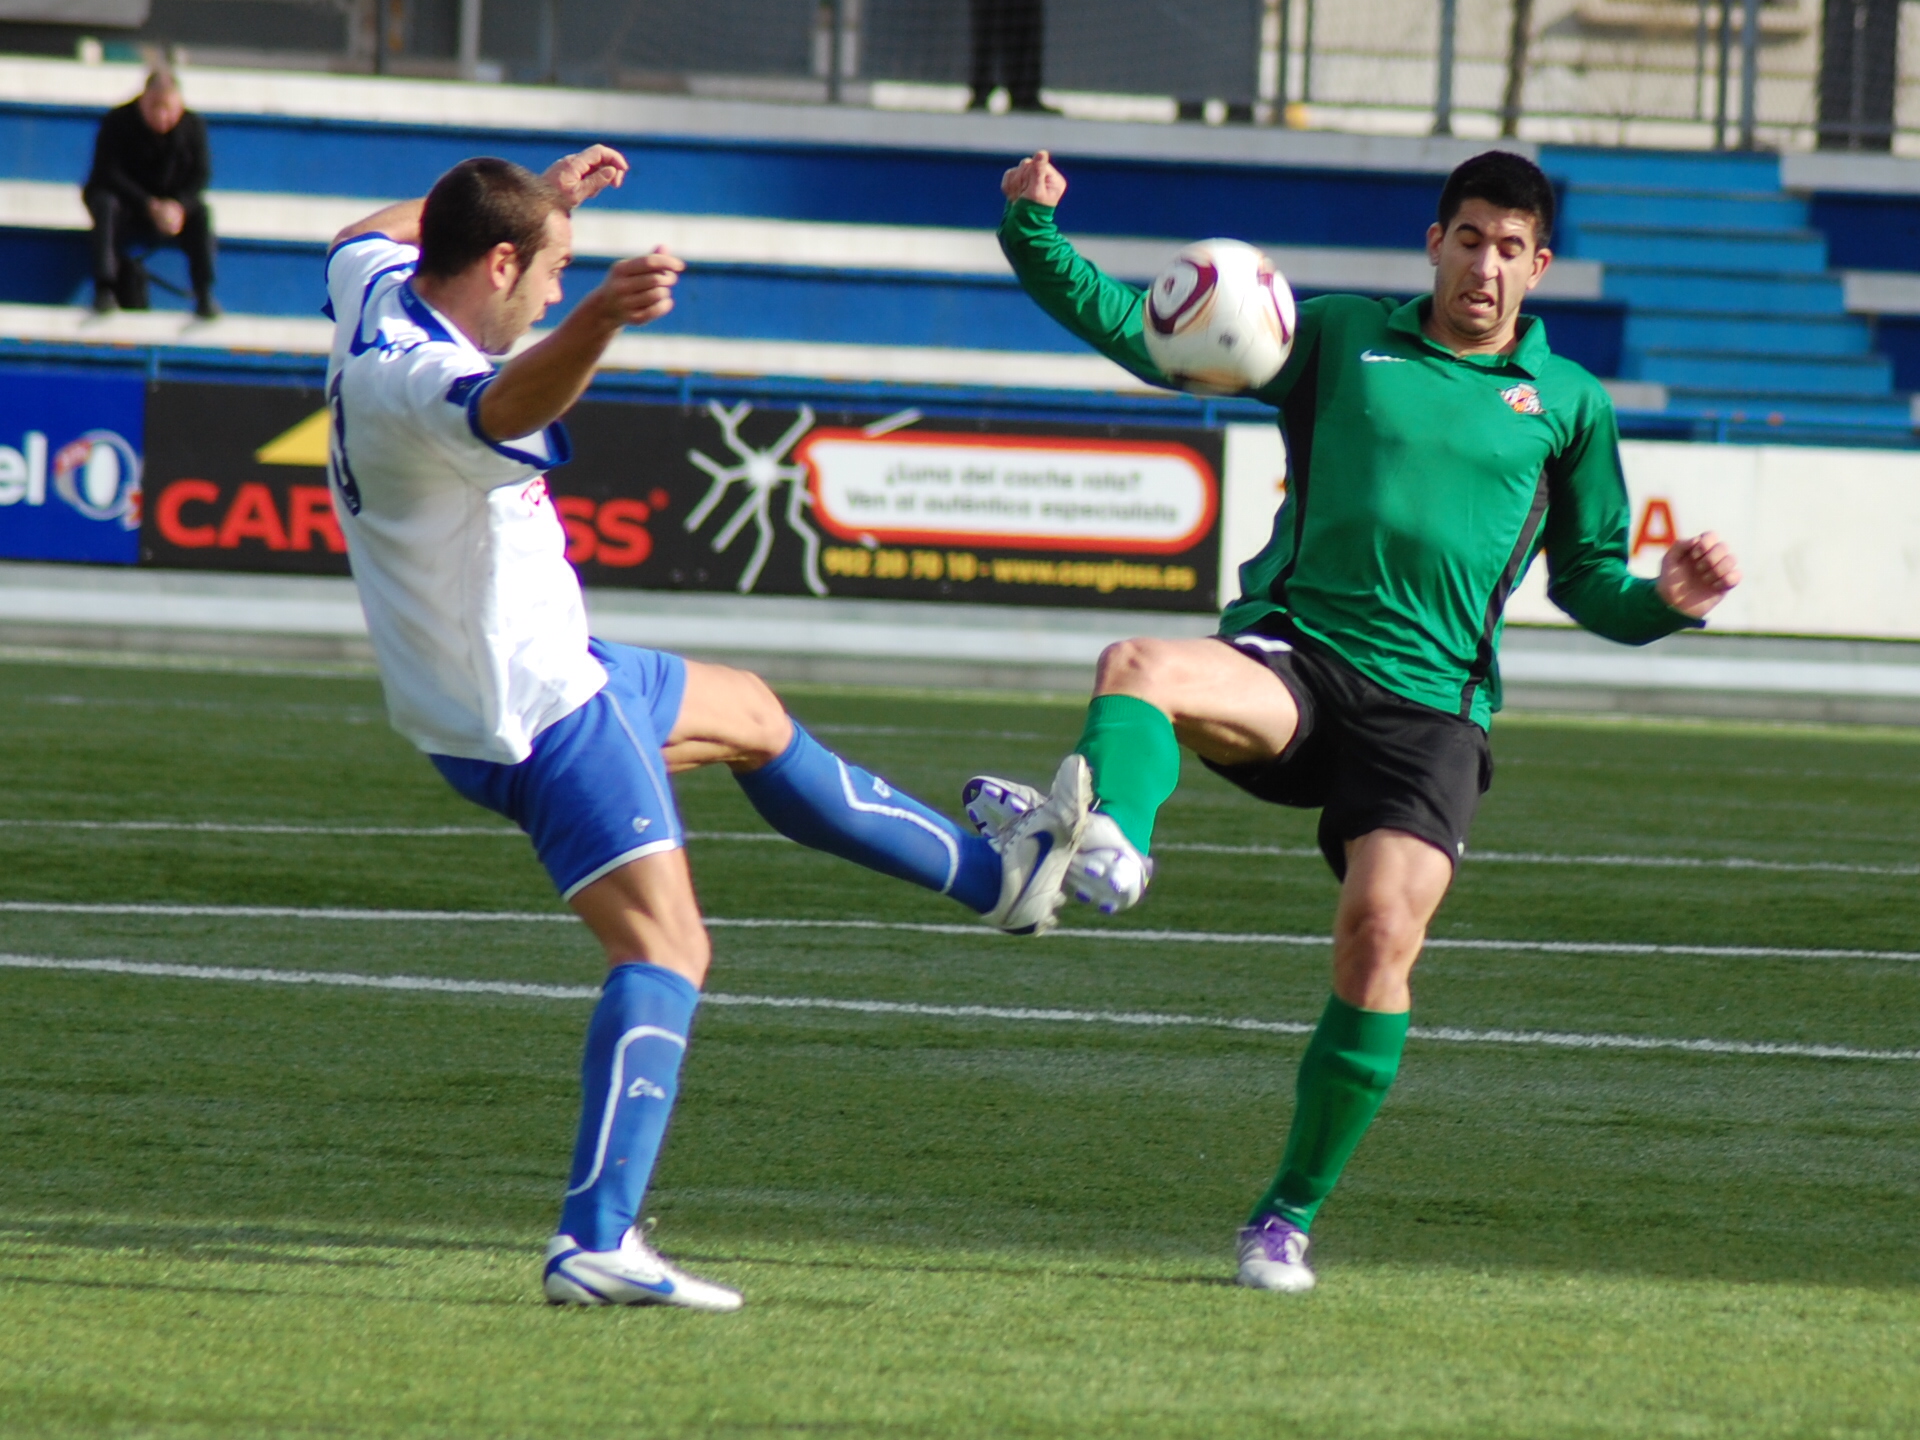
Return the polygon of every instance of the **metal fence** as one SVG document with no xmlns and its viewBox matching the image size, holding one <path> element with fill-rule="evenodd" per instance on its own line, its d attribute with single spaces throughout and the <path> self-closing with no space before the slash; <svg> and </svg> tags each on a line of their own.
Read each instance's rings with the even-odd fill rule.
<svg viewBox="0 0 1920 1440">
<path fill-rule="evenodd" d="M 1824 142 L 1920 154 L 1920 16 L 1897 0 L 1004 0 L 154 0 L 135 40 L 184 46 L 196 63 L 275 63 L 723 96 L 932 109 L 1040 104 L 1088 117 L 1283 124 L 1386 133 L 1501 134 L 1590 143 L 1699 147 L 1748 143 L 1793 150 Z"/>
</svg>

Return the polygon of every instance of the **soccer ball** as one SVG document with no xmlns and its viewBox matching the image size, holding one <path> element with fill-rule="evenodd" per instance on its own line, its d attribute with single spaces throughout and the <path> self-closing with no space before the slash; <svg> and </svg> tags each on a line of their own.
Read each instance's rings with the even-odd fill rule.
<svg viewBox="0 0 1920 1440">
<path fill-rule="evenodd" d="M 1232 395 L 1261 387 L 1276 377 L 1287 358 L 1295 335 L 1295 307 L 1291 289 L 1266 255 L 1250 245 L 1228 239 L 1211 239 L 1184 247 L 1154 281 L 1146 297 L 1144 339 L 1148 354 L 1163 373 L 1181 389 L 1201 394 Z"/>
</svg>

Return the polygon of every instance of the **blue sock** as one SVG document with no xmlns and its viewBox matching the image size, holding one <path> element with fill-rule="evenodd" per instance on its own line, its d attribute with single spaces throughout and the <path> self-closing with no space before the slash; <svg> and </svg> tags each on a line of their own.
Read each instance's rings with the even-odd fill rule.
<svg viewBox="0 0 1920 1440">
<path fill-rule="evenodd" d="M 558 1230 L 588 1250 L 612 1250 L 637 1218 L 674 1103 L 679 1072 L 699 990 L 676 972 L 640 961 L 611 968 L 589 1025 L 582 1068 L 584 1099 L 579 1133 Z"/>
<path fill-rule="evenodd" d="M 758 770 L 736 774 L 736 779 L 754 807 L 780 833 L 804 845 L 848 859 L 867 868 L 946 894 L 980 914 L 998 904 L 1001 881 L 1001 858 L 986 841 L 866 771 L 835 756 L 795 722 L 793 741 L 782 754 Z"/>
</svg>

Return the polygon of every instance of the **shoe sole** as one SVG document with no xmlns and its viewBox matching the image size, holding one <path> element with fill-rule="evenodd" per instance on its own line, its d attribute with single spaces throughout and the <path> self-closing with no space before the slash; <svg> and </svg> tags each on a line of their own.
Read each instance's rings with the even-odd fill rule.
<svg viewBox="0 0 1920 1440">
<path fill-rule="evenodd" d="M 550 1307 L 596 1308 L 626 1306 L 656 1306 L 685 1309 L 705 1313 L 730 1313 L 741 1308 L 743 1301 L 737 1296 L 729 1303 L 706 1303 L 689 1298 L 683 1290 L 664 1295 L 650 1292 L 643 1287 L 634 1287 L 626 1294 L 609 1294 L 596 1289 L 586 1281 L 571 1273 L 560 1271 L 548 1275 L 542 1284 L 546 1302 Z M 556 1288 L 569 1292 L 555 1295 Z"/>
<path fill-rule="evenodd" d="M 1270 1283 L 1249 1277 L 1244 1268 L 1236 1274 L 1235 1281 L 1236 1285 L 1246 1288 L 1273 1293 L 1299 1294 L 1311 1291 L 1317 1283 L 1316 1278 L 1309 1273 L 1305 1278 L 1303 1283 Z"/>
</svg>

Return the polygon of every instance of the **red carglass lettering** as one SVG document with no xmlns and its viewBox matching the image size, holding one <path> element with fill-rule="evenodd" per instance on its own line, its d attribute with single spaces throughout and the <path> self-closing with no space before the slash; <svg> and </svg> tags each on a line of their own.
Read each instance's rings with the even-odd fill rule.
<svg viewBox="0 0 1920 1440">
<path fill-rule="evenodd" d="M 203 479 L 182 479 L 170 483 L 162 489 L 154 504 L 155 524 L 169 544 L 182 548 L 207 548 L 216 545 L 216 529 L 210 524 L 192 525 L 185 522 L 181 512 L 188 504 L 211 505 L 218 501 L 220 493 L 217 484 Z"/>
<path fill-rule="evenodd" d="M 311 551 L 316 537 L 333 553 L 344 553 L 347 547 L 332 506 L 328 487 L 323 485 L 292 485 L 289 490 L 289 516 L 288 539 L 290 548 L 297 551 Z"/>
<path fill-rule="evenodd" d="M 600 505 L 597 522 L 601 542 L 598 557 L 599 564 L 614 567 L 632 567 L 643 563 L 651 554 L 652 542 L 644 523 L 652 512 L 646 503 L 633 499 L 612 499 Z"/>
<path fill-rule="evenodd" d="M 220 548 L 237 549 L 243 540 L 261 540 L 270 550 L 281 551 L 288 549 L 288 539 L 270 491 L 264 484 L 249 481 L 239 487 L 220 527 L 217 543 Z"/>
</svg>

